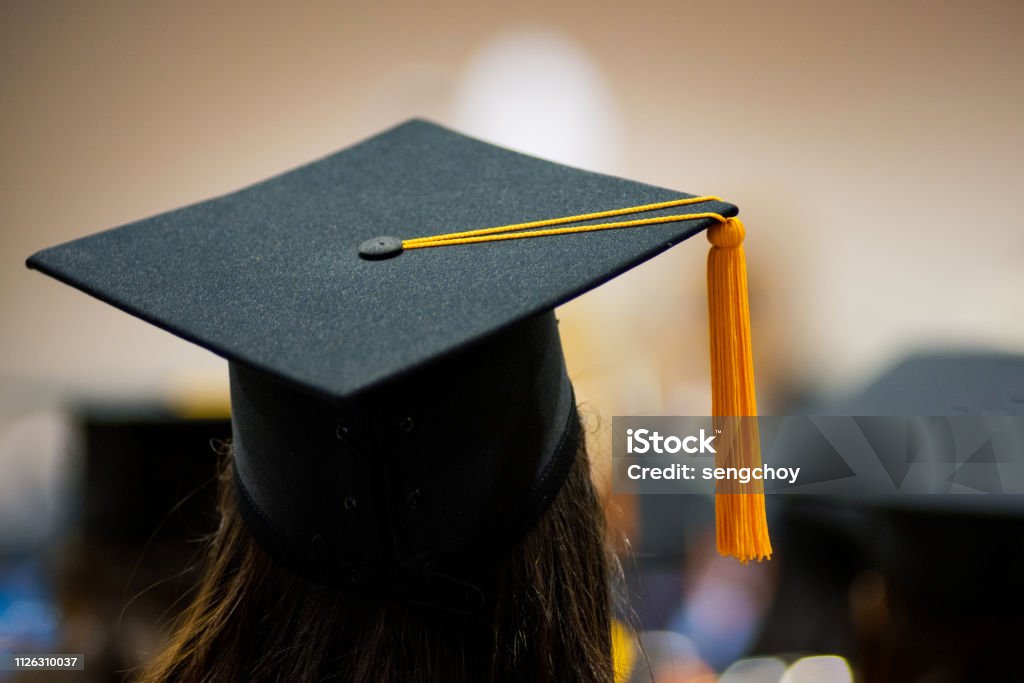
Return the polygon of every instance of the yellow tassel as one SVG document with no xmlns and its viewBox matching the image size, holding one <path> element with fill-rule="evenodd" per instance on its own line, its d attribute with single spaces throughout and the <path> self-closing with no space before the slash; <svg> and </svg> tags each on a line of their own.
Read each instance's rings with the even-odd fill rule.
<svg viewBox="0 0 1024 683">
<path fill-rule="evenodd" d="M 712 246 L 709 253 L 707 274 L 708 282 L 712 391 L 712 411 L 717 432 L 725 435 L 718 441 L 728 447 L 719 448 L 719 466 L 758 467 L 761 463 L 756 419 L 730 419 L 757 415 L 751 341 L 745 257 L 742 244 L 746 232 L 739 218 L 729 218 L 709 228 L 707 234 Z M 742 562 L 770 558 L 772 551 L 767 528 L 763 487 L 759 482 L 742 488 L 743 493 L 728 492 L 716 494 L 716 526 L 717 546 L 720 554 L 735 557 Z"/>
</svg>

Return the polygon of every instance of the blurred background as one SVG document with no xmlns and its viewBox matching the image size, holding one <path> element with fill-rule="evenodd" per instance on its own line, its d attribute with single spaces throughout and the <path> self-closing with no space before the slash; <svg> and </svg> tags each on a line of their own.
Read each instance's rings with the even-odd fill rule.
<svg viewBox="0 0 1024 683">
<path fill-rule="evenodd" d="M 908 355 L 933 352 L 1020 353 L 1024 345 L 1024 224 L 1017 210 L 1024 153 L 1024 5 L 1009 1 L 929 3 L 663 2 L 229 3 L 5 2 L 0 3 L 0 602 L 0 651 L 86 651 L 90 678 L 128 669 L 151 653 L 189 580 L 195 539 L 209 529 L 214 440 L 228 437 L 226 366 L 222 360 L 23 267 L 29 253 L 67 240 L 224 193 L 333 152 L 412 116 L 425 117 L 486 140 L 572 165 L 733 201 L 745 217 L 760 408 L 782 415 L 854 393 Z M 891 584 L 854 541 L 833 547 L 809 541 L 787 511 L 773 511 L 783 542 L 772 565 L 723 566 L 707 548 L 708 519 L 689 514 L 682 540 L 670 510 L 645 510 L 643 502 L 609 495 L 609 515 L 624 562 L 631 609 L 658 681 L 850 680 L 982 680 L 953 671 L 870 668 L 892 625 Z M 695 240 L 560 309 L 570 370 L 588 422 L 597 482 L 604 482 L 611 415 L 701 415 L 710 409 L 703 244 Z M 793 601 L 780 613 L 781 590 L 826 558 L 819 600 Z M 864 524 L 858 517 L 818 530 L 828 542 L 843 537 L 834 530 Z"/>
</svg>

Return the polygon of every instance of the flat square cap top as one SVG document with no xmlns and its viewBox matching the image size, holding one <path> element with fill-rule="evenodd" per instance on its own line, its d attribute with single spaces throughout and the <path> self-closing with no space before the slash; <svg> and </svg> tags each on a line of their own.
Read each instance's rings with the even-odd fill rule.
<svg viewBox="0 0 1024 683">
<path fill-rule="evenodd" d="M 427 122 L 414 120 L 325 158 L 228 195 L 179 209 L 38 252 L 27 264 L 226 358 L 335 399 L 350 397 L 462 349 L 536 313 L 552 309 L 708 227 L 713 218 L 568 235 L 413 250 L 385 260 L 366 260 L 357 253 L 361 242 L 382 235 L 411 238 L 678 199 L 690 195 L 563 166 L 483 143 Z M 710 201 L 641 215 L 711 212 L 735 216 L 733 205 Z"/>
</svg>

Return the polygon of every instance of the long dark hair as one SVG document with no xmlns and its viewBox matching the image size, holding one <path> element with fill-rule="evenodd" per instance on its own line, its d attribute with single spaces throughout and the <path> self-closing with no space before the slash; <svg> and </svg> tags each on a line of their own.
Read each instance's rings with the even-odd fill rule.
<svg viewBox="0 0 1024 683">
<path fill-rule="evenodd" d="M 235 506 L 229 465 L 220 480 L 220 527 L 210 539 L 206 570 L 192 602 L 179 619 L 168 643 L 143 672 L 140 681 L 372 681 L 380 683 L 418 681 L 613 681 L 610 633 L 610 561 L 603 511 L 593 485 L 586 450 L 581 446 L 564 486 L 537 523 L 494 567 L 494 590 L 481 612 L 465 615 L 351 594 L 314 584 L 276 565 L 250 536 Z"/>
</svg>

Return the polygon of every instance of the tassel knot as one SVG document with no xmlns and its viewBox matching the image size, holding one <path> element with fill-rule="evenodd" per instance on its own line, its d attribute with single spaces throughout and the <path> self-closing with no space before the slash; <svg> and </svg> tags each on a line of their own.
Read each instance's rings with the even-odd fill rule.
<svg viewBox="0 0 1024 683">
<path fill-rule="evenodd" d="M 745 229 L 739 218 L 729 218 L 710 227 L 707 231 L 707 236 L 709 241 L 714 247 L 723 248 L 733 248 L 741 246 L 745 237 Z"/>
</svg>

